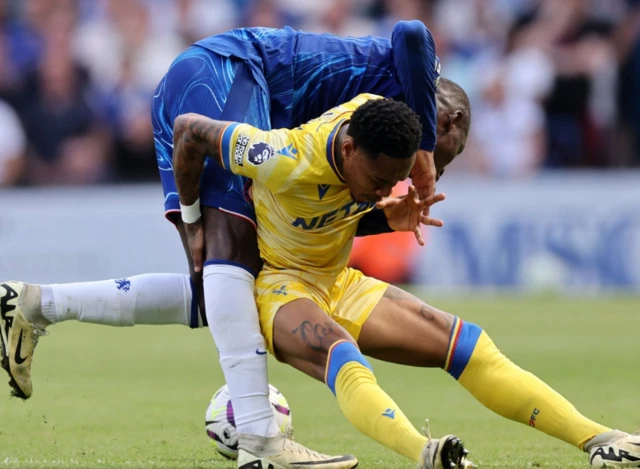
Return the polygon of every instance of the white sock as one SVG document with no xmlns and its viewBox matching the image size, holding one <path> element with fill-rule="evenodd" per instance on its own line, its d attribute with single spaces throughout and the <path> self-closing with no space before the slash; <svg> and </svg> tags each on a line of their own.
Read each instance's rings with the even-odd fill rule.
<svg viewBox="0 0 640 469">
<path fill-rule="evenodd" d="M 202 327 L 196 301 L 192 302 L 193 298 L 190 277 L 182 274 L 144 274 L 126 278 L 101 281 L 63 284 L 41 285 L 41 312 L 43 317 L 52 323 L 70 320 L 116 326 L 132 326 L 138 324 L 160 325 L 179 324 L 194 327 Z"/>
<path fill-rule="evenodd" d="M 260 330 L 257 308 L 254 297 L 254 277 L 243 268 L 226 264 L 209 264 L 203 268 L 205 305 L 208 324 L 219 352 L 220 361 L 228 387 L 234 411 L 236 426 L 239 433 L 270 437 L 280 434 L 268 397 L 269 393 L 266 354 L 256 353 L 265 351 L 265 342 Z"/>
</svg>

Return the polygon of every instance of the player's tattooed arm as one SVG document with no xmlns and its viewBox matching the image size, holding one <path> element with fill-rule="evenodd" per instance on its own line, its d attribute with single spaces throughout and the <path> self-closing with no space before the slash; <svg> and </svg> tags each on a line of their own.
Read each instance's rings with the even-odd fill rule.
<svg viewBox="0 0 640 469">
<path fill-rule="evenodd" d="M 206 156 L 212 157 L 217 163 L 221 165 L 220 142 L 223 131 L 230 122 L 217 121 L 195 113 L 181 114 L 175 119 L 173 137 L 174 141 L 173 160 L 174 175 L 180 200 L 183 205 L 191 205 L 200 197 L 200 181 Z"/>
</svg>

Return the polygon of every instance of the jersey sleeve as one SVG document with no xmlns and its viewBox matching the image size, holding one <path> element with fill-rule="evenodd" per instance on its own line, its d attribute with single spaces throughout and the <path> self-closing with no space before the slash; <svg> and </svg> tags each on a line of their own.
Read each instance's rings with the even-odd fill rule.
<svg viewBox="0 0 640 469">
<path fill-rule="evenodd" d="M 415 20 L 411 21 L 401 21 L 395 26 L 392 35 L 392 43 L 394 63 L 398 74 L 408 106 L 418 114 L 423 128 L 423 138 L 421 144 L 422 150 L 433 151 L 436 143 L 436 121 L 437 117 L 436 104 L 436 92 L 437 82 L 440 75 L 440 63 L 435 51 L 435 43 L 431 33 L 421 21 Z"/>
<path fill-rule="evenodd" d="M 394 231 L 389 225 L 386 215 L 382 209 L 375 208 L 367 213 L 360 219 L 355 236 L 359 237 L 394 232 Z"/>
<path fill-rule="evenodd" d="M 247 124 L 239 123 L 230 123 L 222 133 L 220 150 L 222 164 L 225 169 L 237 174 L 250 178 L 265 185 L 273 192 L 277 192 L 293 174 L 299 164 L 298 153 L 294 145 L 292 131 L 285 129 L 264 131 Z"/>
</svg>

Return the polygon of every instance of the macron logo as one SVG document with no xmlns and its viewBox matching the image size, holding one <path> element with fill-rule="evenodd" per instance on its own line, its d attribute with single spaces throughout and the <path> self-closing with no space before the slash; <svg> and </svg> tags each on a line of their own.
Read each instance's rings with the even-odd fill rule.
<svg viewBox="0 0 640 469">
<path fill-rule="evenodd" d="M 390 409 L 390 408 L 385 410 L 382 415 L 391 419 L 394 419 L 395 417 L 395 409 Z"/>
<path fill-rule="evenodd" d="M 322 200 L 323 198 L 326 194 L 331 186 L 328 184 L 319 184 L 318 186 L 318 190 L 319 200 Z"/>
<path fill-rule="evenodd" d="M 280 295 L 287 296 L 286 286 L 284 285 L 283 284 L 280 288 L 276 289 L 275 289 L 271 292 L 276 295 Z"/>
</svg>

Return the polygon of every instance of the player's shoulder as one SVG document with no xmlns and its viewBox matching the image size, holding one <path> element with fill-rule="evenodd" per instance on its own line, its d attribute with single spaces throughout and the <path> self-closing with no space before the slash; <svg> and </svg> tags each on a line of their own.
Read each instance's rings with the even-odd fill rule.
<svg viewBox="0 0 640 469">
<path fill-rule="evenodd" d="M 330 109 L 318 117 L 302 125 L 299 129 L 308 132 L 318 133 L 318 137 L 322 139 L 326 137 L 325 132 L 331 133 L 335 126 L 339 126 L 341 122 L 350 119 L 351 114 L 359 107 L 368 101 L 374 99 L 383 99 L 383 97 L 369 93 L 363 93 L 358 95 L 349 101 L 334 107 Z"/>
<path fill-rule="evenodd" d="M 350 102 L 359 107 L 361 105 L 370 100 L 384 99 L 384 97 L 382 96 L 369 93 L 361 93 L 351 100 Z"/>
<path fill-rule="evenodd" d="M 342 104 L 333 109 L 333 113 L 335 114 L 352 113 L 359 107 L 368 101 L 372 100 L 383 99 L 383 97 L 381 96 L 369 93 L 361 93 L 349 101 Z"/>
</svg>

